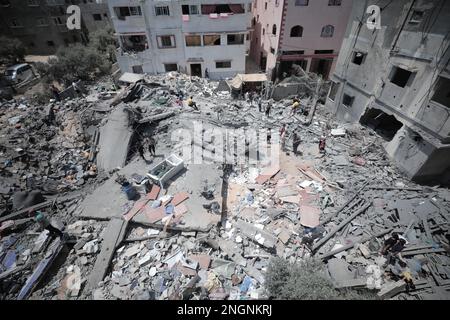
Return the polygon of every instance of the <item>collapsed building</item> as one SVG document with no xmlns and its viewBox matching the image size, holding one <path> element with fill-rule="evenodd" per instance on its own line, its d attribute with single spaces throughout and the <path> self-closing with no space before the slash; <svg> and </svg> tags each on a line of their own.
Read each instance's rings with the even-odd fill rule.
<svg viewBox="0 0 450 320">
<path fill-rule="evenodd" d="M 326 276 L 337 289 L 370 290 L 383 299 L 447 299 L 450 287 L 449 228 L 450 195 L 447 188 L 417 186 L 392 166 L 380 146 L 383 139 L 359 124 L 341 126 L 318 100 L 320 79 L 304 72 L 294 80 L 295 91 L 305 109 L 302 114 L 292 114 L 291 99 L 279 97 L 276 101 L 270 97 L 276 90 L 263 99 L 263 109 L 271 105 L 269 113 L 259 111 L 256 103 L 249 98 L 234 99 L 230 92 L 218 90 L 218 82 L 173 72 L 158 76 L 125 75 L 120 79 L 129 85 L 116 91 L 111 84 L 100 82 L 92 87 L 86 96 L 54 102 L 57 126 L 46 122 L 47 108 L 24 100 L 2 102 L 1 111 L 1 161 L 0 294 L 2 299 L 139 299 L 143 300 L 216 299 L 245 300 L 270 298 L 264 284 L 270 258 L 277 256 L 292 262 L 315 258 L 326 263 Z M 407 291 L 405 281 L 391 278 L 391 273 L 399 273 L 397 265 L 385 267 L 386 259 L 378 252 L 393 231 L 400 233 L 408 242 L 402 253 L 416 287 Z M 27 213 L 34 210 L 44 211 L 56 226 L 68 234 L 68 239 L 51 238 L 47 230 L 38 230 Z M 156 154 L 152 157 L 146 149 L 141 158 L 138 151 L 145 136 L 156 139 Z M 294 156 L 292 145 L 294 131 L 302 136 L 301 155 Z M 286 124 L 286 137 L 280 149 L 277 133 L 282 124 Z M 326 154 L 320 153 L 317 145 L 321 135 L 327 138 Z M 199 110 L 191 109 L 183 99 L 192 95 Z"/>
<path fill-rule="evenodd" d="M 327 100 L 327 106 L 333 109 L 338 119 L 348 122 L 359 122 L 377 131 L 385 140 L 384 147 L 387 153 L 407 176 L 420 183 L 436 183 L 449 184 L 450 180 L 450 139 L 449 94 L 450 86 L 449 59 L 450 3 L 446 1 L 429 1 L 425 0 L 409 1 L 405 0 L 387 4 L 379 3 L 374 1 L 354 3 L 350 20 L 334 75 L 332 77 L 333 82 Z M 369 30 L 366 12 L 367 6 L 375 4 L 383 8 L 380 18 L 381 26 Z"/>
</svg>

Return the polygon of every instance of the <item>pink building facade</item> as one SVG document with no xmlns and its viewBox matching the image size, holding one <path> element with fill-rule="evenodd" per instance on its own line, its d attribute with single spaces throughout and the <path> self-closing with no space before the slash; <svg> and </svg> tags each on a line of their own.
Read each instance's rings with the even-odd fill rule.
<svg viewBox="0 0 450 320">
<path fill-rule="evenodd" d="M 293 64 L 299 64 L 304 70 L 321 74 L 325 79 L 333 72 L 345 33 L 352 6 L 352 0 L 253 0 L 253 30 L 250 53 L 252 58 L 261 69 L 266 72 L 272 79 L 281 78 L 289 74 Z"/>
</svg>

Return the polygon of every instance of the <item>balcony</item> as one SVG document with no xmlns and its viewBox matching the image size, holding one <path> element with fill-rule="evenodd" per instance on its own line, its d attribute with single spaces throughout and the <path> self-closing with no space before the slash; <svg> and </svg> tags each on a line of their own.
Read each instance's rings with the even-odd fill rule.
<svg viewBox="0 0 450 320">
<path fill-rule="evenodd" d="M 119 18 L 115 17 L 112 18 L 114 26 L 117 33 L 127 33 L 139 31 L 145 32 L 145 21 L 143 17 L 144 16 L 140 16 L 136 15 L 137 16 L 128 16 Z"/>
</svg>

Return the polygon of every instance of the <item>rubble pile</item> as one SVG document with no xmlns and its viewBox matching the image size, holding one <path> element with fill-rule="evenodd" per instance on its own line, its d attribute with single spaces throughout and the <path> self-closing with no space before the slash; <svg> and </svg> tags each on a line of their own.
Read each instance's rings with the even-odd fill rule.
<svg viewBox="0 0 450 320">
<path fill-rule="evenodd" d="M 447 299 L 450 286 L 449 229 L 450 194 L 446 188 L 420 186 L 409 181 L 391 164 L 382 149 L 383 140 L 370 130 L 358 125 L 343 125 L 334 121 L 332 115 L 321 105 L 313 112 L 315 99 L 310 92 L 300 96 L 301 113 L 292 114 L 290 97 L 279 100 L 263 100 L 263 109 L 270 105 L 269 116 L 258 110 L 257 102 L 249 98 L 233 99 L 230 93 L 217 91 L 218 82 L 174 73 L 146 77 L 143 81 L 131 84 L 117 93 L 94 92 L 87 97 L 56 102 L 58 127 L 44 124 L 42 107 L 9 102 L 2 107 L 2 138 L 7 142 L 2 150 L 4 203 L 11 203 L 12 192 L 36 189 L 49 196 L 50 182 L 58 195 L 31 206 L 46 212 L 67 235 L 64 239 L 50 239 L 46 231 L 38 232 L 25 214 L 27 210 L 7 209 L 0 217 L 3 232 L 0 241 L 0 291 L 3 299 L 161 299 L 224 299 L 237 300 L 270 298 L 265 289 L 265 273 L 271 258 L 277 256 L 294 263 L 306 259 L 314 258 L 324 262 L 328 278 L 336 289 L 370 290 L 383 299 Z M 211 128 L 235 128 L 279 130 L 283 123 L 287 127 L 278 164 L 270 166 L 207 164 L 186 163 L 180 158 L 185 144 L 171 140 L 171 134 L 181 128 L 192 128 L 192 121 L 199 121 Z M 124 110 L 132 133 L 121 136 L 139 146 L 138 135 L 150 135 L 156 139 L 156 155 L 141 159 L 134 148 L 114 145 L 119 140 L 95 138 L 110 123 L 117 119 L 110 117 L 118 110 Z M 105 152 L 108 147 L 128 153 L 123 166 L 106 173 L 99 167 L 96 179 L 88 179 L 96 163 L 95 151 Z M 406 241 L 398 256 L 383 253 L 383 246 L 395 231 Z M 293 151 L 293 133 L 301 137 L 298 156 Z M 52 278 L 37 286 L 42 274 L 52 268 Z M 192 95 L 200 110 L 188 107 L 184 101 Z M 325 152 L 321 153 L 318 147 L 320 137 L 326 138 Z"/>
</svg>

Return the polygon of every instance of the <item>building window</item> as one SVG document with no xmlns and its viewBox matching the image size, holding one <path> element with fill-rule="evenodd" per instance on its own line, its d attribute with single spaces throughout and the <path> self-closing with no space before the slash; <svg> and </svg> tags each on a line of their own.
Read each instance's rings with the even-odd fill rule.
<svg viewBox="0 0 450 320">
<path fill-rule="evenodd" d="M 21 21 L 19 19 L 15 18 L 16 19 L 12 19 L 10 25 L 10 27 L 14 28 L 18 28 L 23 27 L 23 25 Z"/>
<path fill-rule="evenodd" d="M 102 15 L 106 18 L 108 18 L 108 14 L 106 13 L 105 13 Z"/>
<path fill-rule="evenodd" d="M 118 19 L 123 20 L 128 16 L 141 16 L 142 14 L 141 7 L 139 6 L 136 6 L 132 7 L 114 7 L 114 11 Z"/>
<path fill-rule="evenodd" d="M 47 41 L 47 45 L 51 47 L 55 46 L 54 42 L 52 41 Z"/>
<path fill-rule="evenodd" d="M 216 61 L 216 68 L 219 69 L 227 68 L 231 68 L 231 60 L 227 61 Z"/>
<path fill-rule="evenodd" d="M 11 4 L 9 0 L 0 0 L 0 4 L 5 7 L 11 6 L 9 5 Z"/>
<path fill-rule="evenodd" d="M 334 51 L 332 50 L 316 50 L 315 49 L 314 54 L 333 54 Z"/>
<path fill-rule="evenodd" d="M 331 87 L 330 90 L 328 97 L 330 100 L 334 102 L 335 100 L 336 95 L 339 88 L 339 83 L 332 81 Z"/>
<path fill-rule="evenodd" d="M 164 64 L 165 72 L 179 71 L 178 70 L 178 66 L 175 62 L 175 64 L 171 63 L 173 64 Z"/>
<path fill-rule="evenodd" d="M 132 69 L 133 73 L 139 74 L 143 74 L 144 73 L 143 70 L 143 66 L 141 65 L 134 65 L 136 66 L 132 66 Z"/>
<path fill-rule="evenodd" d="M 65 3 L 65 1 L 63 0 L 48 0 L 46 1 L 47 5 L 51 6 L 64 5 Z"/>
<path fill-rule="evenodd" d="M 294 51 L 282 51 L 282 55 L 302 55 L 304 54 L 304 50 L 298 50 Z"/>
<path fill-rule="evenodd" d="M 342 100 L 343 105 L 347 107 L 351 107 L 354 101 L 354 97 L 344 93 L 343 98 L 343 102 Z"/>
<path fill-rule="evenodd" d="M 327 25 L 323 27 L 321 33 L 321 37 L 332 37 L 334 33 L 334 27 L 331 25 Z"/>
<path fill-rule="evenodd" d="M 438 81 L 435 87 L 435 91 L 431 100 L 432 100 L 449 108 L 450 108 L 450 79 L 442 77 L 439 77 Z"/>
<path fill-rule="evenodd" d="M 226 13 L 233 14 L 243 14 L 245 13 L 245 9 L 244 4 L 213 4 L 209 5 L 205 4 L 201 6 L 201 12 L 203 15 L 216 14 Z"/>
<path fill-rule="evenodd" d="M 204 34 L 203 39 L 204 46 L 217 46 L 221 45 L 221 39 L 220 35 L 205 35 Z"/>
<path fill-rule="evenodd" d="M 258 13 L 256 21 L 259 22 L 259 15 Z"/>
<path fill-rule="evenodd" d="M 158 44 L 158 48 L 174 48 L 176 47 L 175 42 L 175 37 L 172 35 L 167 35 L 163 36 L 158 36 L 157 39 Z"/>
<path fill-rule="evenodd" d="M 263 30 L 262 34 L 265 35 L 265 28 L 263 28 Z"/>
<path fill-rule="evenodd" d="M 359 65 L 360 65 L 364 62 L 366 54 L 361 52 L 354 52 L 353 54 L 352 63 Z"/>
<path fill-rule="evenodd" d="M 270 47 L 270 52 L 273 54 L 275 54 L 275 49 L 272 47 Z"/>
<path fill-rule="evenodd" d="M 102 19 L 102 18 L 101 14 L 93 14 L 93 19 L 96 21 L 101 21 Z"/>
<path fill-rule="evenodd" d="M 227 37 L 227 44 L 230 45 L 240 45 L 244 44 L 244 34 L 228 34 Z"/>
<path fill-rule="evenodd" d="M 290 36 L 293 37 L 302 37 L 303 31 L 303 27 L 302 27 L 298 25 L 297 25 L 293 27 L 292 27 L 290 32 Z"/>
<path fill-rule="evenodd" d="M 184 37 L 186 38 L 185 39 L 186 45 L 188 47 L 201 46 L 201 36 L 199 35 L 188 35 Z"/>
<path fill-rule="evenodd" d="M 409 21 L 410 24 L 420 24 L 422 22 L 424 14 L 424 11 L 414 10 L 412 13 L 411 17 Z"/>
<path fill-rule="evenodd" d="M 399 67 L 393 67 L 392 71 L 391 72 L 390 81 L 396 85 L 400 87 L 404 87 L 409 84 L 412 80 L 412 75 L 413 73 L 405 69 L 403 69 Z"/>
<path fill-rule="evenodd" d="M 328 5 L 329 6 L 341 6 L 341 0 L 329 0 Z"/>
<path fill-rule="evenodd" d="M 295 6 L 308 6 L 309 0 L 296 0 L 295 2 Z"/>
<path fill-rule="evenodd" d="M 268 6 L 267 2 L 265 2 L 265 10 L 267 10 L 267 6 Z"/>
<path fill-rule="evenodd" d="M 198 6 L 196 5 L 182 5 L 182 14 L 185 15 L 195 15 L 199 14 Z"/>
<path fill-rule="evenodd" d="M 62 17 L 54 17 L 52 18 L 55 25 L 63 25 L 64 23 L 63 19 L 60 18 Z"/>
<path fill-rule="evenodd" d="M 41 17 L 40 17 L 36 19 L 37 21 L 37 26 L 48 26 L 48 24 L 45 18 Z"/>
<path fill-rule="evenodd" d="M 147 38 L 145 35 L 120 35 L 120 41 L 122 50 L 126 52 L 140 52 L 144 51 L 148 49 L 148 45 Z"/>
<path fill-rule="evenodd" d="M 28 0 L 28 6 L 39 6 L 38 0 Z"/>
<path fill-rule="evenodd" d="M 273 24 L 272 29 L 272 35 L 276 35 L 277 31 L 277 27 L 276 24 Z"/>
<path fill-rule="evenodd" d="M 156 16 L 170 16 L 169 6 L 155 6 L 155 12 Z"/>
</svg>

